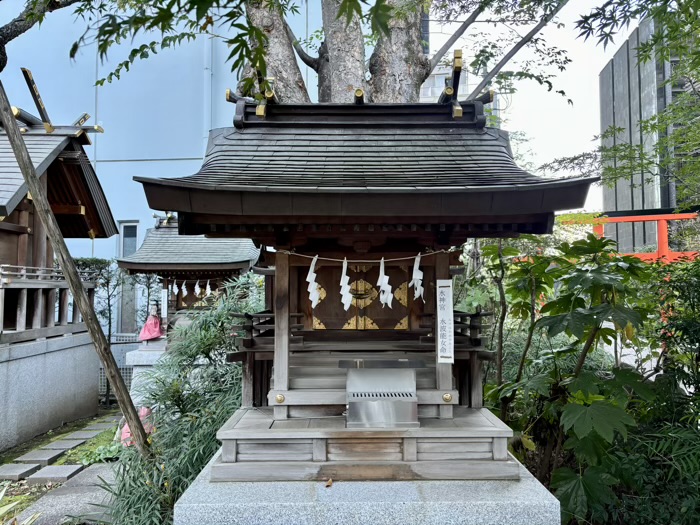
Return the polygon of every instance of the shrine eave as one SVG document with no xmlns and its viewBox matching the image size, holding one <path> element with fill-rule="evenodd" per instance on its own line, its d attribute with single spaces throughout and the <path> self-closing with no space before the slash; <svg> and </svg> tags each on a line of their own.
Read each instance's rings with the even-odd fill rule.
<svg viewBox="0 0 700 525">
<path fill-rule="evenodd" d="M 143 184 L 149 205 L 153 209 L 177 211 L 180 217 L 180 234 L 222 234 L 214 225 L 237 224 L 285 224 L 292 225 L 315 224 L 353 224 L 357 223 L 396 224 L 422 223 L 427 224 L 522 224 L 527 226 L 516 233 L 550 231 L 554 211 L 583 208 L 592 179 L 562 179 L 526 185 L 466 188 L 346 188 L 341 191 L 328 191 L 328 188 L 300 191 L 296 188 L 264 191 L 245 191 L 158 179 L 136 178 Z"/>
</svg>

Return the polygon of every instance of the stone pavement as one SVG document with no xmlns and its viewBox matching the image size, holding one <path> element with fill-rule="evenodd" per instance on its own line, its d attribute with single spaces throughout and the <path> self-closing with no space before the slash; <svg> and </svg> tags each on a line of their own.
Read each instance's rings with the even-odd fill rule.
<svg viewBox="0 0 700 525">
<path fill-rule="evenodd" d="M 116 429 L 118 423 L 121 416 L 108 416 L 92 423 L 84 430 L 65 435 L 61 438 L 37 449 L 31 451 L 17 458 L 10 464 L 0 465 L 0 481 L 8 480 L 15 481 L 31 478 L 30 483 L 58 483 L 66 481 L 82 469 L 80 465 L 68 465 L 64 467 L 75 467 L 69 468 L 49 467 L 64 453 L 82 444 L 87 440 L 95 437 L 106 430 L 112 428 Z M 38 468 L 34 467 L 44 467 L 37 472 Z"/>
<path fill-rule="evenodd" d="M 84 470 L 58 488 L 48 492 L 18 516 L 18 521 L 21 522 L 37 512 L 41 515 L 34 525 L 59 525 L 66 521 L 67 517 L 77 517 L 79 523 L 88 523 L 104 519 L 104 509 L 99 506 L 108 503 L 109 495 L 101 486 L 103 481 L 109 484 L 114 482 L 113 464 L 94 464 Z"/>
</svg>

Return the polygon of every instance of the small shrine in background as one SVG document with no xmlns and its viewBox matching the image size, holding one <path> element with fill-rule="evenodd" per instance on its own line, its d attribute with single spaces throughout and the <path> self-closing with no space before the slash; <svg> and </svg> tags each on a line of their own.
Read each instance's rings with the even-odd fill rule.
<svg viewBox="0 0 700 525">
<path fill-rule="evenodd" d="M 161 305 L 160 315 L 165 321 L 178 311 L 196 308 L 202 305 L 202 300 L 218 292 L 224 282 L 249 270 L 258 259 L 260 252 L 250 239 L 208 238 L 203 235 L 189 236 L 178 236 L 177 217 L 171 214 L 164 216 L 156 216 L 155 226 L 147 231 L 143 242 L 139 249 L 130 256 L 118 259 L 117 265 L 131 274 L 152 274 L 158 276 L 163 292 L 156 299 Z"/>
<path fill-rule="evenodd" d="M 230 359 L 243 365 L 242 406 L 216 434 L 223 447 L 210 468 L 210 481 L 361 480 L 456 480 L 519 479 L 520 466 L 506 449 L 512 431 L 483 405 L 482 363 L 493 357 L 482 344 L 480 312 L 455 310 L 452 301 L 452 275 L 461 265 L 459 248 L 469 237 L 499 238 L 551 233 L 555 211 L 583 207 L 592 178 L 544 179 L 527 173 L 514 163 L 507 132 L 487 127 L 484 106 L 492 100 L 488 94 L 475 100 L 457 101 L 459 71 L 456 66 L 452 85 L 435 104 L 365 104 L 363 90 L 355 90 L 355 104 L 279 104 L 272 88 L 265 92 L 263 104 L 228 94 L 235 107 L 233 127 L 212 130 L 202 168 L 190 177 L 161 179 L 135 178 L 143 184 L 150 208 L 177 211 L 179 234 L 248 239 L 267 249 L 258 265 L 272 282 L 271 310 L 241 317 L 238 350 Z"/>
</svg>

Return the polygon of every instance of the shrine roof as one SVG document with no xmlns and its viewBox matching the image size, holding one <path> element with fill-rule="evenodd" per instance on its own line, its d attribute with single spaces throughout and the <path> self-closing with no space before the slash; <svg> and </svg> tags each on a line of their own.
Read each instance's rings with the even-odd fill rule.
<svg viewBox="0 0 700 525">
<path fill-rule="evenodd" d="M 94 170 L 83 148 L 84 144 L 91 144 L 86 131 L 101 131 L 100 127 L 89 127 L 78 124 L 52 127 L 51 132 L 47 131 L 39 119 L 21 110 L 13 108 L 16 117 L 20 122 L 23 138 L 37 173 L 40 177 L 48 172 L 48 197 L 52 205 L 67 207 L 85 207 L 81 214 L 61 214 L 57 218 L 64 237 L 87 237 L 92 234 L 97 238 L 110 237 L 118 232 L 104 193 Z M 0 126 L 0 216 L 9 216 L 27 195 L 28 189 L 5 131 Z M 30 121 L 21 121 L 25 117 Z"/>
<path fill-rule="evenodd" d="M 176 218 L 172 222 L 159 220 L 156 227 L 147 230 L 144 240 L 140 248 L 130 256 L 118 259 L 118 266 L 133 271 L 182 270 L 210 270 L 249 269 L 257 260 L 261 251 L 248 239 L 208 238 L 203 235 L 179 235 Z"/>
<path fill-rule="evenodd" d="M 507 189 L 512 192 L 525 187 L 554 185 L 586 188 L 592 179 L 545 179 L 531 174 L 515 165 L 506 132 L 487 127 L 482 103 L 464 102 L 462 118 L 452 119 L 452 105 L 438 104 L 366 104 L 268 105 L 265 119 L 254 116 L 252 103 L 238 109 L 236 127 L 212 130 L 202 168 L 195 174 L 187 177 L 163 179 L 135 178 L 143 184 L 228 191 L 341 192 L 404 192 L 483 191 L 489 189 Z"/>
<path fill-rule="evenodd" d="M 151 209 L 178 211 L 181 233 L 196 233 L 247 236 L 243 224 L 263 226 L 339 223 L 349 224 L 373 220 L 378 224 L 416 222 L 447 224 L 511 224 L 509 232 L 550 232 L 554 212 L 583 207 L 592 178 L 542 178 L 529 173 L 515 164 L 507 132 L 488 127 L 483 103 L 477 100 L 451 104 L 267 104 L 259 117 L 254 102 L 238 99 L 232 128 L 212 129 L 202 167 L 192 176 L 162 179 L 135 177 L 142 183 Z"/>
</svg>

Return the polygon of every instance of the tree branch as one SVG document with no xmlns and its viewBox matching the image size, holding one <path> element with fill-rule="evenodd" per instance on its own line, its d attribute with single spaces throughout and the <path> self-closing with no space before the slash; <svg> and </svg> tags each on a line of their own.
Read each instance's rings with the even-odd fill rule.
<svg viewBox="0 0 700 525">
<path fill-rule="evenodd" d="M 454 44 L 475 21 L 478 17 L 485 9 L 488 2 L 482 2 L 460 26 L 440 49 L 431 59 L 429 63 L 429 69 L 426 75 L 426 79 L 433 71 L 437 66 L 444 55 L 449 52 Z"/>
<path fill-rule="evenodd" d="M 290 40 L 295 51 L 299 57 L 307 66 L 311 68 L 316 72 L 318 72 L 319 66 L 319 59 L 311 56 L 304 50 L 295 36 L 290 26 L 285 19 L 284 23 L 286 31 Z"/>
<path fill-rule="evenodd" d="M 30 29 L 40 21 L 46 13 L 52 12 L 79 2 L 81 0 L 62 0 L 58 1 L 48 0 L 43 0 L 45 1 L 34 4 L 30 2 L 18 16 L 0 28 L 0 71 L 3 71 L 7 64 L 6 45 L 10 42 Z"/>
<path fill-rule="evenodd" d="M 472 91 L 467 100 L 475 99 L 482 91 L 501 70 L 517 53 L 524 46 L 544 27 L 550 22 L 563 7 L 567 4 L 569 0 L 561 0 L 558 6 L 547 15 L 529 32 L 513 47 L 483 79 L 476 88 Z"/>
</svg>

